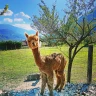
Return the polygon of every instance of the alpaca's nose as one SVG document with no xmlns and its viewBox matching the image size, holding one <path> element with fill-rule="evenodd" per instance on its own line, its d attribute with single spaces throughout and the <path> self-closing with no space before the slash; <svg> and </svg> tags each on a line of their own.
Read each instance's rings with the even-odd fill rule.
<svg viewBox="0 0 96 96">
<path fill-rule="evenodd" d="M 36 43 L 32 42 L 32 45 L 35 46 L 35 44 Z"/>
</svg>

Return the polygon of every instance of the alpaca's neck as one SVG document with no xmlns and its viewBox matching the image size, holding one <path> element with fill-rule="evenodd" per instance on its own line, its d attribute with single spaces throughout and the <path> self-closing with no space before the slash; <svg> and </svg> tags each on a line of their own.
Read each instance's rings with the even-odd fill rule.
<svg viewBox="0 0 96 96">
<path fill-rule="evenodd" d="M 36 63 L 38 67 L 42 67 L 42 60 L 40 54 L 40 52 L 38 48 L 34 49 L 32 49 L 32 50 L 34 57 Z"/>
</svg>

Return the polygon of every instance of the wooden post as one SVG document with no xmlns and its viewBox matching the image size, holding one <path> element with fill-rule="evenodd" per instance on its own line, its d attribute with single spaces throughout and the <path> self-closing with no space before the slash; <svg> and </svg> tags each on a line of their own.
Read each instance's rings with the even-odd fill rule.
<svg viewBox="0 0 96 96">
<path fill-rule="evenodd" d="M 93 56 L 93 45 L 89 45 L 88 50 L 88 60 L 87 73 L 87 82 L 89 85 L 92 81 L 92 68 Z"/>
</svg>

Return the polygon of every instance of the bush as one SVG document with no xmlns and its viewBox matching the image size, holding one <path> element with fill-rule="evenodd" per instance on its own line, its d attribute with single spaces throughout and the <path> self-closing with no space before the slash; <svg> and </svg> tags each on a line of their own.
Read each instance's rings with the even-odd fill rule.
<svg viewBox="0 0 96 96">
<path fill-rule="evenodd" d="M 20 49 L 21 47 L 21 42 L 13 41 L 4 41 L 0 42 L 0 50 L 7 50 Z"/>
</svg>

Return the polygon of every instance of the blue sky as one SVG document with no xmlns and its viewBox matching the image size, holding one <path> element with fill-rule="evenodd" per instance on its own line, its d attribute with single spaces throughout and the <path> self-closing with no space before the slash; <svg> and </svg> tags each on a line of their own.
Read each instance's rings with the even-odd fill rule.
<svg viewBox="0 0 96 96">
<path fill-rule="evenodd" d="M 0 11 L 2 11 L 2 10 L 7 3 L 9 6 L 8 12 L 3 15 L 5 16 L 0 16 L 0 24 L 10 24 L 14 26 L 22 28 L 28 30 L 32 30 L 32 28 L 30 26 L 31 22 L 32 24 L 31 20 L 28 19 L 34 15 L 39 15 L 39 10 L 40 10 L 38 5 L 40 2 L 40 0 L 0 0 Z M 49 8 L 51 8 L 55 1 L 56 1 L 56 7 L 58 12 L 61 16 L 61 18 L 64 14 L 63 9 L 66 9 L 66 6 L 65 5 L 67 0 L 44 0 L 44 1 Z"/>
</svg>

